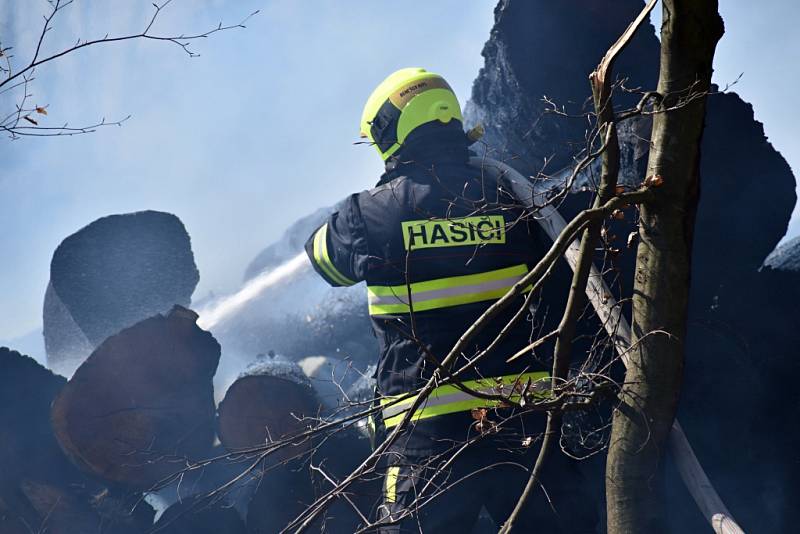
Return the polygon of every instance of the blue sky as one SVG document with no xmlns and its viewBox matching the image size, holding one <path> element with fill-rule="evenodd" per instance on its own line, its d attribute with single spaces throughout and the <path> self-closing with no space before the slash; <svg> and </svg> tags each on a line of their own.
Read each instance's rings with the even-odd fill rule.
<svg viewBox="0 0 800 534">
<path fill-rule="evenodd" d="M 39 329 L 51 254 L 63 238 L 102 215 L 155 208 L 177 214 L 190 231 L 201 280 L 195 296 L 226 293 L 237 288 L 247 263 L 297 218 L 372 184 L 382 168 L 373 149 L 356 144 L 361 106 L 374 85 L 395 68 L 420 65 L 445 75 L 464 103 L 483 60 L 479 53 L 491 29 L 494 1 L 408 0 L 400 10 L 393 1 L 364 2 L 269 0 L 175 0 L 155 29 L 165 33 L 204 30 L 220 21 L 235 22 L 257 8 L 262 10 L 245 29 L 219 34 L 192 47 L 202 56 L 189 60 L 178 47 L 150 42 L 133 42 L 89 49 L 40 69 L 33 90 L 33 102 L 49 105 L 47 123 L 90 123 L 104 116 L 110 120 L 133 115 L 125 125 L 74 138 L 0 140 L 0 259 L 0 345 Z M 766 124 L 767 135 L 796 171 L 800 168 L 800 150 L 792 137 L 799 119 L 792 88 L 796 86 L 800 61 L 800 37 L 794 29 L 800 6 L 790 1 L 766 3 L 737 0 L 724 2 L 721 8 L 728 29 L 717 53 L 716 80 L 723 85 L 745 72 L 734 90 L 755 105 L 756 117 Z M 77 39 L 138 30 L 152 10 L 149 0 L 77 1 L 64 12 L 46 44 L 51 51 Z M 46 5 L 45 0 L 7 0 L 0 5 L 0 37 L 4 46 L 13 42 L 19 60 L 31 53 Z M 800 219 L 794 218 L 790 234 L 800 234 Z"/>
</svg>

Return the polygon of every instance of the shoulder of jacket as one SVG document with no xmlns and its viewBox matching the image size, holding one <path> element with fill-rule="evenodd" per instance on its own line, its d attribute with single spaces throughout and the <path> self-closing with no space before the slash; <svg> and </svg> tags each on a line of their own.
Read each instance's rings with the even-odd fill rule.
<svg viewBox="0 0 800 534">
<path fill-rule="evenodd" d="M 362 196 L 370 197 L 374 197 L 382 193 L 394 191 L 398 189 L 407 187 L 410 183 L 408 176 L 402 175 L 387 182 L 378 185 L 361 193 Z"/>
</svg>

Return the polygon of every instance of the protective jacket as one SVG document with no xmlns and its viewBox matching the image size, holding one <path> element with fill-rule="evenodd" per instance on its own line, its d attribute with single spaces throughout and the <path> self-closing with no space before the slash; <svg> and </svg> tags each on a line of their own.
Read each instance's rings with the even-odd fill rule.
<svg viewBox="0 0 800 534">
<path fill-rule="evenodd" d="M 369 313 L 378 343 L 377 394 L 388 407 L 381 412 L 387 429 L 399 423 L 410 402 L 391 404 L 390 399 L 419 390 L 463 333 L 492 304 L 520 280 L 545 253 L 545 239 L 536 221 L 528 220 L 494 182 L 469 163 L 468 143 L 459 129 L 459 135 L 425 135 L 425 130 L 387 165 L 387 170 L 375 188 L 349 196 L 305 244 L 315 270 L 332 286 L 349 286 L 365 280 Z M 544 363 L 531 366 L 531 358 L 520 358 L 510 365 L 506 360 L 530 342 L 532 323 L 528 313 L 507 338 L 463 377 L 472 388 L 492 393 L 518 386 L 520 382 L 543 379 L 547 375 Z M 451 386 L 442 386 L 415 415 L 417 439 L 464 438 L 475 421 L 472 409 L 494 404 Z M 464 350 L 455 368 L 459 368 L 488 344 L 524 303 L 523 294 Z M 424 443 L 416 439 L 408 446 L 426 448 Z"/>
</svg>

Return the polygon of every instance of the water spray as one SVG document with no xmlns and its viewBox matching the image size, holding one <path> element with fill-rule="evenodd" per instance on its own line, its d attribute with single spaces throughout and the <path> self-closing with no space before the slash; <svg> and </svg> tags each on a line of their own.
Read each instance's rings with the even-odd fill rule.
<svg viewBox="0 0 800 534">
<path fill-rule="evenodd" d="M 305 252 L 301 253 L 271 270 L 265 271 L 248 281 L 238 292 L 216 301 L 199 312 L 199 319 L 196 323 L 202 328 L 208 330 L 216 326 L 249 303 L 277 284 L 282 283 L 311 268 L 311 264 Z"/>
</svg>

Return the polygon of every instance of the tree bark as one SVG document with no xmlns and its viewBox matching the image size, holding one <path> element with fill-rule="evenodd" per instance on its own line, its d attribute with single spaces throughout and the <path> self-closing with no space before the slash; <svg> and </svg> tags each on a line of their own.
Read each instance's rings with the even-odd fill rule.
<svg viewBox="0 0 800 534">
<path fill-rule="evenodd" d="M 676 410 L 682 378 L 694 222 L 699 193 L 699 148 L 705 116 L 705 94 L 709 91 L 715 47 L 724 30 L 716 0 L 664 0 L 658 92 L 661 96 L 654 118 L 648 167 L 648 176 L 662 176 L 663 183 L 654 199 L 641 207 L 632 314 L 633 345 L 638 348 L 632 352 L 619 404 L 614 414 L 606 471 L 606 490 L 609 534 L 640 532 L 663 532 L 664 526 L 660 506 L 659 467 Z"/>
</svg>

